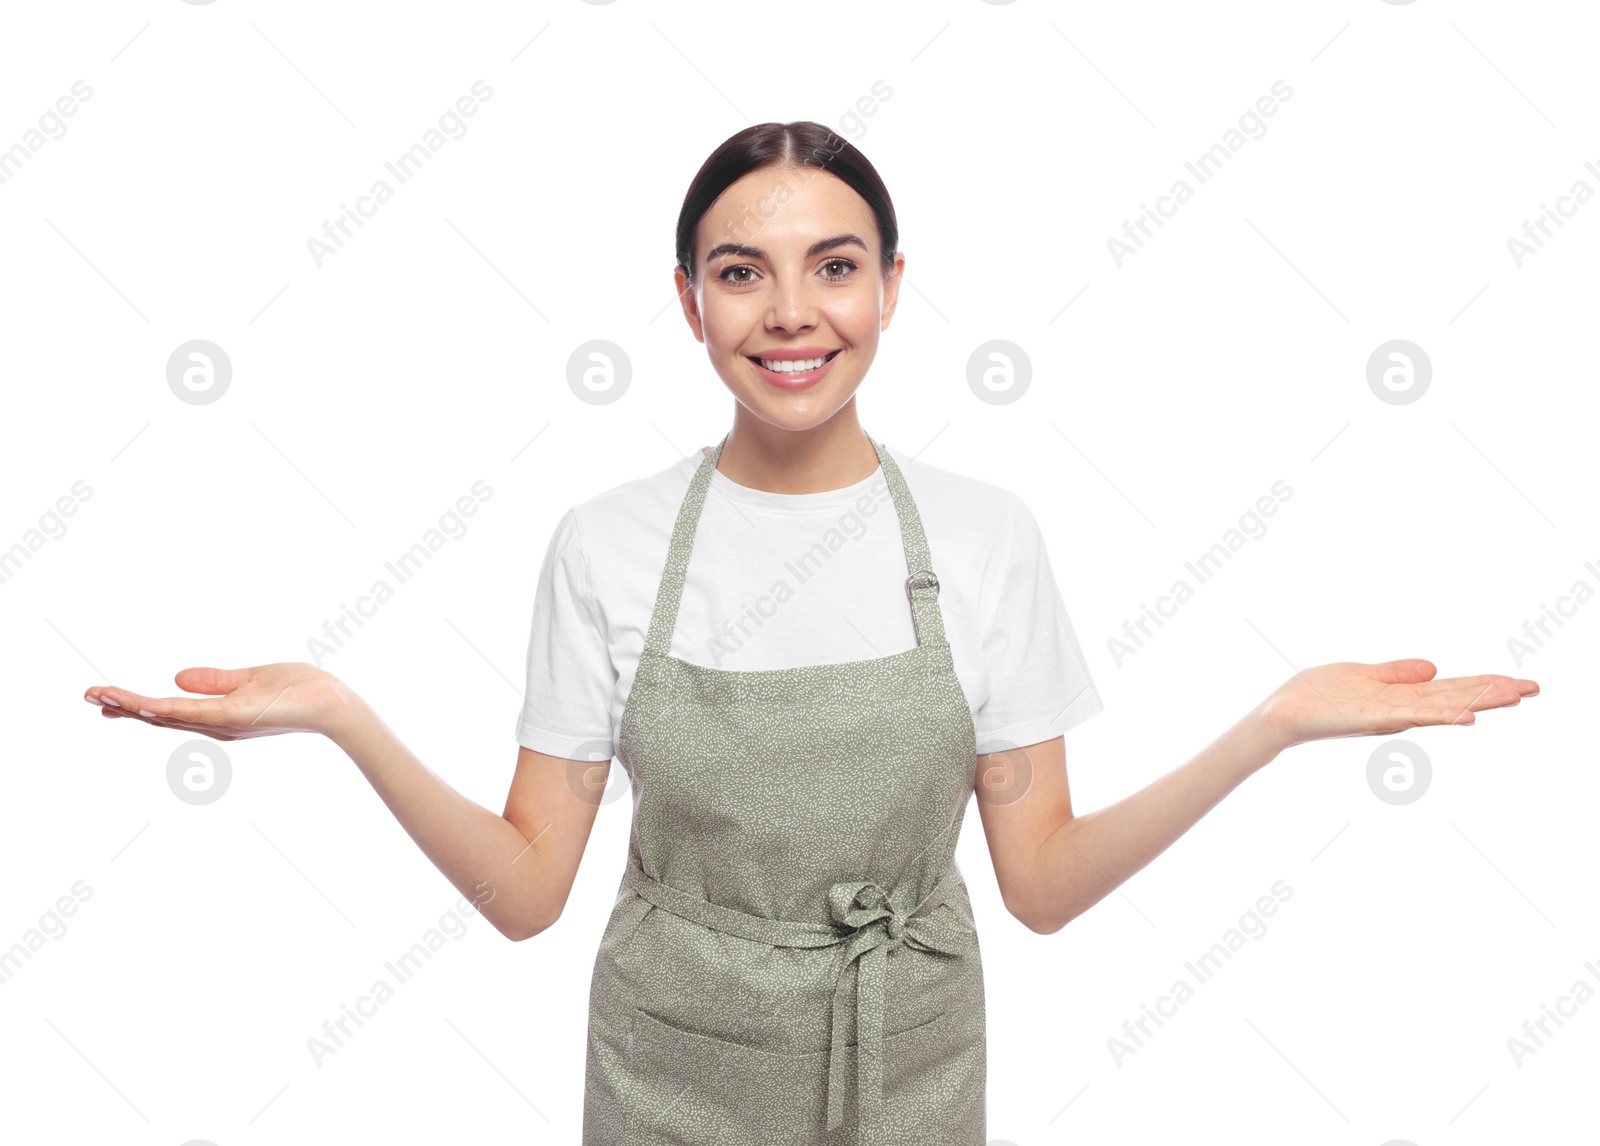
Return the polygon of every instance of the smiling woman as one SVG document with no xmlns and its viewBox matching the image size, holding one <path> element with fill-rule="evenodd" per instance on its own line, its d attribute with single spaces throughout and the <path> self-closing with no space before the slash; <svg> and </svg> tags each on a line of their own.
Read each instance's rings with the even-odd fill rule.
<svg viewBox="0 0 1600 1146">
<path fill-rule="evenodd" d="M 971 899 L 954 853 L 968 805 L 975 797 L 1004 907 L 1032 932 L 1053 934 L 1148 864 L 1253 772 L 1302 741 L 1460 723 L 1538 692 L 1533 681 L 1490 675 L 1435 680 L 1429 661 L 1343 662 L 1300 671 L 1190 760 L 1115 805 L 1075 817 L 1067 785 L 1063 734 L 1102 709 L 1032 512 L 1015 492 L 925 463 L 863 432 L 855 399 L 895 311 L 905 264 L 890 196 L 864 155 L 817 123 L 760 123 L 724 141 L 695 175 L 678 218 L 675 278 L 686 323 L 733 399 L 732 427 L 714 444 L 570 507 L 557 523 L 537 579 L 515 774 L 503 815 L 466 799 L 412 754 L 361 696 L 309 663 L 182 670 L 176 684 L 208 698 L 155 698 L 100 685 L 84 694 L 108 716 L 232 739 L 291 731 L 320 731 L 347 753 L 422 850 L 463 894 L 507 937 L 528 940 L 559 920 L 601 804 L 613 754 L 634 791 L 627 860 L 590 979 L 582 1142 L 589 1146 L 828 1144 L 982 1146 L 986 1138 L 985 986 Z M 790 563 L 887 490 L 878 523 L 807 566 L 806 588 L 767 608 Z M 708 661 L 711 639 L 756 601 L 761 623 L 741 628 L 737 670 Z"/>
<path fill-rule="evenodd" d="M 856 417 L 853 400 L 895 312 L 904 262 L 892 200 L 877 171 L 856 148 L 819 124 L 761 124 L 729 139 L 703 163 L 686 196 L 677 221 L 675 283 L 690 329 L 707 348 L 713 367 L 736 398 L 735 423 L 718 470 L 739 484 L 786 494 L 832 489 L 870 474 L 878 464 Z M 811 491 L 795 483 L 802 458 L 774 466 L 757 461 L 767 450 L 746 449 L 748 441 L 802 451 L 812 460 L 833 456 L 843 468 L 835 473 L 813 473 Z"/>
</svg>

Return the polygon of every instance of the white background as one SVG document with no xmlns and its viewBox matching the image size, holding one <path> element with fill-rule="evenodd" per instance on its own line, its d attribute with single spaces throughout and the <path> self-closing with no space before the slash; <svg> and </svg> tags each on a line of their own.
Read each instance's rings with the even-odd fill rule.
<svg viewBox="0 0 1600 1146">
<path fill-rule="evenodd" d="M 1595 17 L 1587 4 L 1387 3 L 1134 5 L 1103 13 L 1058 3 L 281 4 L 137 2 L 8 5 L 0 30 L 0 149 L 18 142 L 78 79 L 94 93 L 0 188 L 3 309 L 0 549 L 22 541 L 77 480 L 93 494 L 0 588 L 11 740 L 0 826 L 0 948 L 19 941 L 77 880 L 93 895 L 0 989 L 5 1134 L 38 1142 L 577 1142 L 588 976 L 625 856 L 628 801 L 605 804 L 563 919 L 529 943 L 509 944 L 479 916 L 320 1068 L 306 1047 L 458 898 L 337 748 L 306 735 L 231 744 L 227 795 L 195 808 L 167 789 L 167 756 L 190 736 L 102 718 L 80 695 L 105 682 L 166 696 L 179 668 L 312 659 L 307 643 L 480 478 L 494 495 L 433 561 L 327 662 L 451 785 L 498 812 L 506 797 L 537 564 L 564 508 L 718 440 L 732 404 L 673 302 L 673 223 L 691 176 L 716 144 L 751 122 L 814 118 L 861 146 L 895 195 L 909 287 L 858 400 L 865 427 L 926 461 L 1019 490 L 1035 512 L 1107 709 L 1067 737 L 1075 810 L 1103 808 L 1179 765 L 1300 667 L 1427 656 L 1442 673 L 1532 675 L 1544 694 L 1466 727 L 1408 732 L 1434 765 L 1426 794 L 1396 807 L 1367 785 L 1373 738 L 1326 741 L 1282 755 L 1104 902 L 1052 937 L 1033 935 L 1003 911 L 975 811 L 958 854 L 975 900 L 989 986 L 989 1137 L 1022 1145 L 1187 1140 L 1320 1143 L 1570 1141 L 1591 1120 L 1600 1002 L 1589 1001 L 1518 1065 L 1506 1041 L 1581 980 L 1600 990 L 1600 923 L 1593 890 L 1597 604 L 1585 604 L 1519 668 L 1506 642 L 1600 563 L 1592 496 L 1598 203 L 1588 203 L 1518 268 L 1506 241 L 1580 179 L 1600 191 Z M 1106 644 L 1280 478 L 1294 496 L 1138 653 L 1118 664 Z M 494 97 L 320 269 L 305 244 L 480 79 Z M 1281 879 L 1293 895 L 1194 998 L 1119 1066 L 1107 1045 Z M 567 355 L 592 337 L 625 347 L 634 379 L 615 404 L 581 403 L 565 382 Z M 996 337 L 1025 348 L 1034 376 L 1020 401 L 985 404 L 966 385 L 967 355 Z M 219 402 L 192 406 L 167 388 L 167 356 L 197 337 L 224 347 L 234 376 Z M 1418 402 L 1380 402 L 1365 379 L 1373 348 L 1400 337 L 1426 349 L 1434 377 Z M 1210 182 L 1184 171 L 1281 79 L 1294 95 Z M 1195 196 L 1119 269 L 1106 240 L 1184 176 Z M 870 117 L 844 118 L 878 80 L 893 90 Z"/>
</svg>

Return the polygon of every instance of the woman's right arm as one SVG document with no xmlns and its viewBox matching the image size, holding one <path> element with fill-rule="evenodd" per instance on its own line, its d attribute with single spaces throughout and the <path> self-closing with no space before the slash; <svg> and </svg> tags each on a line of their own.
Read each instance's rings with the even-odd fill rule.
<svg viewBox="0 0 1600 1146">
<path fill-rule="evenodd" d="M 610 762 L 570 761 L 520 747 L 505 813 L 499 815 L 463 796 L 417 758 L 363 699 L 327 672 L 305 663 L 284 663 L 237 670 L 194 668 L 181 671 L 175 681 L 185 691 L 214 694 L 208 698 L 151 698 L 117 687 L 92 687 L 84 695 L 107 715 L 202 733 L 223 741 L 294 731 L 321 732 L 346 752 L 413 840 L 448 879 L 498 931 L 515 941 L 530 938 L 552 925 L 563 911 L 598 809 Z"/>
<path fill-rule="evenodd" d="M 440 871 L 503 934 L 515 941 L 531 938 L 555 923 L 564 908 L 599 807 L 598 793 L 584 798 L 579 780 L 595 770 L 602 789 L 610 762 L 580 762 L 549 756 L 521 746 L 504 814 L 498 814 L 460 794 L 416 757 L 361 698 L 353 695 L 327 735 L 350 757 L 408 833 Z"/>
</svg>

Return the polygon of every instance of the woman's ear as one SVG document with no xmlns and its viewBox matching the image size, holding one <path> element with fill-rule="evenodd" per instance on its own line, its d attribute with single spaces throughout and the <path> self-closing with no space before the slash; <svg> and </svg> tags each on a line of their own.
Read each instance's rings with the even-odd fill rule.
<svg viewBox="0 0 1600 1146">
<path fill-rule="evenodd" d="M 905 260 L 903 253 L 898 251 L 894 254 L 894 263 L 885 275 L 880 332 L 887 329 L 897 305 L 899 292 L 904 270 Z"/>
<path fill-rule="evenodd" d="M 674 285 L 685 317 L 697 341 L 704 343 L 703 325 L 692 283 L 683 267 L 679 265 L 674 268 Z"/>
</svg>

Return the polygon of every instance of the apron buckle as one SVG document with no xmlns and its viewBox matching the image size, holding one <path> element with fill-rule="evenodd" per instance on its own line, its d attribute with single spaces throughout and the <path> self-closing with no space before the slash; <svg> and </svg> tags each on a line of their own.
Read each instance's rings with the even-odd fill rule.
<svg viewBox="0 0 1600 1146">
<path fill-rule="evenodd" d="M 912 596 L 912 583 L 920 574 L 926 574 L 931 580 L 931 585 L 927 586 L 933 588 L 936 592 L 939 588 L 939 582 L 937 577 L 931 569 L 921 569 L 912 572 L 906 579 L 906 589 L 908 600 L 915 600 Z"/>
</svg>

